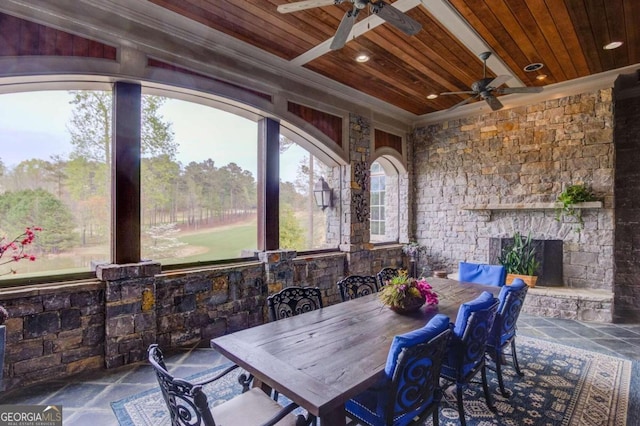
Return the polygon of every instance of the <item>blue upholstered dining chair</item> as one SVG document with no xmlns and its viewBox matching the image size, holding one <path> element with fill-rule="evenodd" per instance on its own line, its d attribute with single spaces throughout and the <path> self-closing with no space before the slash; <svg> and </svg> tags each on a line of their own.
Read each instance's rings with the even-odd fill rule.
<svg viewBox="0 0 640 426">
<path fill-rule="evenodd" d="M 528 287 L 523 280 L 519 278 L 515 278 L 511 284 L 502 288 L 498 297 L 499 301 L 499 305 L 487 345 L 487 353 L 494 362 L 500 390 L 504 397 L 508 397 L 509 393 L 505 391 L 502 374 L 502 366 L 505 362 L 505 355 L 504 350 L 507 346 L 511 345 L 511 354 L 514 367 L 517 374 L 522 377 L 524 374 L 520 371 L 516 350 L 516 324 L 524 302 L 528 289 Z"/>
<path fill-rule="evenodd" d="M 351 300 L 366 295 L 376 293 L 379 289 L 377 279 L 375 276 L 350 275 L 337 282 L 341 297 L 343 301 Z"/>
<path fill-rule="evenodd" d="M 292 286 L 287 287 L 276 293 L 267 297 L 267 303 L 271 320 L 278 320 L 322 308 L 323 306 L 321 290 L 316 287 L 306 287 Z"/>
<path fill-rule="evenodd" d="M 399 274 L 399 269 L 390 267 L 383 267 L 376 275 L 378 282 L 378 288 L 381 289 L 385 286 L 388 281 Z"/>
<path fill-rule="evenodd" d="M 196 383 L 191 382 L 172 376 L 167 370 L 162 353 L 157 344 L 151 344 L 148 350 L 148 360 L 154 369 L 164 399 L 170 414 L 171 424 L 175 426 L 188 425 L 193 426 L 238 425 L 279 425 L 300 426 L 309 424 L 314 420 L 300 415 L 295 415 L 291 412 L 299 406 L 293 402 L 284 407 L 272 399 L 259 388 L 254 388 L 244 391 L 238 395 L 220 404 L 210 407 L 207 396 L 204 392 L 203 386 L 221 379 L 239 366 L 231 366 L 207 381 Z"/>
<path fill-rule="evenodd" d="M 441 395 L 439 384 L 439 373 L 451 331 L 449 317 L 439 314 L 434 317 L 422 328 L 394 337 L 388 355 L 385 367 L 385 374 L 376 385 L 348 401 L 345 405 L 348 417 L 366 425 L 391 425 L 398 426 L 423 424 L 427 417 L 431 414 L 435 426 L 439 424 L 439 406 Z"/>
<path fill-rule="evenodd" d="M 451 338 L 447 350 L 447 354 L 443 362 L 441 377 L 446 381 L 456 383 L 457 403 L 461 426 L 466 426 L 463 401 L 463 388 L 467 386 L 477 374 L 481 371 L 482 384 L 487 405 L 491 411 L 497 411 L 492 403 L 486 376 L 485 357 L 486 346 L 489 338 L 491 329 L 495 318 L 499 302 L 491 293 L 485 291 L 475 299 L 462 304 L 459 309 Z"/>
<path fill-rule="evenodd" d="M 459 281 L 483 284 L 497 286 L 504 286 L 506 281 L 506 275 L 507 275 L 505 267 L 501 265 L 480 264 L 467 262 L 459 262 Z"/>
</svg>

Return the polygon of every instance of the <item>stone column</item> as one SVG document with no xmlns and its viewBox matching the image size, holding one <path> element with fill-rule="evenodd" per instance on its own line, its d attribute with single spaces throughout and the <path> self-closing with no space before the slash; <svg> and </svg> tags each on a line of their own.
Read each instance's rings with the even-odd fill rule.
<svg viewBox="0 0 640 426">
<path fill-rule="evenodd" d="M 364 270 L 349 270 L 348 274 L 370 273 L 369 268 L 370 248 L 371 250 L 369 217 L 370 211 L 370 187 L 371 127 L 370 120 L 352 113 L 350 117 L 349 152 L 349 165 L 344 168 L 342 176 L 343 182 L 343 192 L 341 198 L 343 205 L 343 216 L 342 237 L 340 247 L 341 251 L 347 252 L 347 265 L 358 265 Z"/>
<path fill-rule="evenodd" d="M 98 265 L 96 272 L 98 279 L 106 283 L 105 297 L 106 301 L 105 312 L 105 363 L 106 369 L 116 367 L 145 359 L 148 346 L 156 341 L 156 313 L 155 308 L 156 292 L 154 276 L 161 272 L 161 264 L 157 262 L 141 262 L 141 263 L 118 265 L 114 264 Z"/>
<path fill-rule="evenodd" d="M 640 249 L 640 230 L 637 224 L 640 217 L 640 205 L 637 201 L 640 196 L 640 170 L 637 165 L 640 160 L 640 141 L 638 137 L 640 133 L 640 70 L 635 73 L 619 76 L 614 85 L 614 115 L 615 181 L 614 185 L 615 199 L 615 225 L 614 260 L 615 264 L 614 289 L 614 303 L 613 322 L 640 322 L 640 263 L 637 254 Z"/>
<path fill-rule="evenodd" d="M 276 293 L 286 287 L 294 285 L 294 268 L 293 261 L 297 255 L 296 251 L 266 251 L 258 254 L 260 261 L 264 264 L 265 272 L 265 279 L 268 290 L 268 294 Z"/>
</svg>

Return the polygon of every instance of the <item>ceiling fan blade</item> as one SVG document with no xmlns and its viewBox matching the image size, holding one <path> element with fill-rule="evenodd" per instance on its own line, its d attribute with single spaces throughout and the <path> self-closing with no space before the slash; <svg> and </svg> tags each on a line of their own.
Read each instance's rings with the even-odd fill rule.
<svg viewBox="0 0 640 426">
<path fill-rule="evenodd" d="M 371 3 L 371 9 L 373 13 L 378 15 L 378 16 L 396 27 L 408 35 L 414 35 L 422 29 L 422 25 L 404 13 L 389 4 L 379 0 L 377 3 Z"/>
<path fill-rule="evenodd" d="M 289 13 L 307 9 L 311 8 L 320 7 L 342 3 L 334 0 L 304 0 L 292 3 L 282 4 L 277 7 L 277 11 L 280 13 Z"/>
<path fill-rule="evenodd" d="M 500 86 L 512 78 L 511 76 L 507 75 L 500 75 L 495 78 L 488 83 L 486 87 L 489 88 L 496 88 Z"/>
<path fill-rule="evenodd" d="M 484 99 L 489 105 L 493 111 L 499 110 L 499 109 L 503 108 L 503 104 L 494 96 L 486 96 Z"/>
<path fill-rule="evenodd" d="M 476 99 L 479 95 L 475 95 L 477 96 L 470 97 L 460 102 L 449 108 L 448 109 L 449 111 L 454 109 L 458 107 L 466 104 Z"/>
<path fill-rule="evenodd" d="M 478 93 L 476 92 L 471 90 L 469 91 L 463 91 L 447 92 L 443 92 L 439 94 L 441 95 L 450 95 L 467 94 L 471 94 L 475 95 Z"/>
<path fill-rule="evenodd" d="M 543 87 L 508 87 L 506 88 L 496 89 L 497 93 L 501 94 L 524 93 L 539 93 L 543 91 Z"/>
<path fill-rule="evenodd" d="M 345 14 L 333 38 L 330 48 L 332 50 L 337 50 L 343 47 L 346 43 L 348 37 L 355 23 L 359 9 L 354 8 Z"/>
</svg>

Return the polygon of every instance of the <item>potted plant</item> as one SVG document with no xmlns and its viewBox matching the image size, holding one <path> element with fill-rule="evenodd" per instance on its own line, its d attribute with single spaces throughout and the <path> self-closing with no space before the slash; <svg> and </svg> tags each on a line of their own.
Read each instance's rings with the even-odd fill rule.
<svg viewBox="0 0 640 426">
<path fill-rule="evenodd" d="M 536 248 L 534 244 L 530 232 L 525 239 L 519 232 L 515 232 L 513 238 L 513 243 L 504 247 L 497 261 L 506 268 L 507 276 L 507 283 L 511 283 L 514 278 L 521 278 L 530 287 L 535 287 L 537 276 L 535 275 L 540 264 L 536 257 Z"/>
<path fill-rule="evenodd" d="M 562 216 L 568 216 L 573 217 L 577 220 L 578 224 L 574 231 L 579 232 L 584 228 L 584 222 L 582 218 L 581 209 L 575 207 L 576 204 L 586 202 L 597 201 L 597 199 L 590 188 L 582 184 L 569 185 L 558 197 L 557 200 L 559 206 L 556 210 L 556 220 L 559 221 Z"/>
</svg>

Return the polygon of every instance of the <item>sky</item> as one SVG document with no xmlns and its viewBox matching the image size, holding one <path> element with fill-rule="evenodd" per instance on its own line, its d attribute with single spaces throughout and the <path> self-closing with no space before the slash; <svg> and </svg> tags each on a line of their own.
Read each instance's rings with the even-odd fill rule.
<svg viewBox="0 0 640 426">
<path fill-rule="evenodd" d="M 54 154 L 66 159 L 72 149 L 67 125 L 70 121 L 73 106 L 68 103 L 72 98 L 67 91 L 43 91 L 9 94 L 0 94 L 0 158 L 6 167 L 13 167 L 23 160 L 34 158 L 49 159 Z M 159 111 L 165 120 L 172 123 L 175 139 L 180 145 L 177 159 L 185 165 L 192 161 L 198 162 L 211 157 L 218 168 L 232 162 L 249 171 L 256 177 L 257 167 L 257 147 L 256 143 L 257 123 L 230 113 L 193 103 L 173 99 L 169 99 Z M 281 156 L 281 178 L 286 181 L 293 181 L 300 159 L 308 152 L 295 145 Z"/>
</svg>

